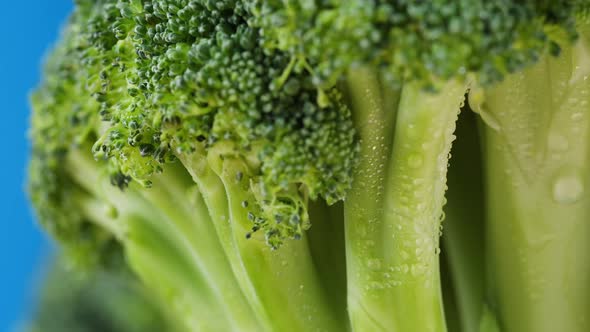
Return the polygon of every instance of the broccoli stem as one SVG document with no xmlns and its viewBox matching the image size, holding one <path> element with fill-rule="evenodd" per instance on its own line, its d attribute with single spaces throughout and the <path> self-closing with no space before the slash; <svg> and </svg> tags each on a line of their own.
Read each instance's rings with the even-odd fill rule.
<svg viewBox="0 0 590 332">
<path fill-rule="evenodd" d="M 208 291 L 208 286 L 202 275 L 194 270 L 189 258 L 170 240 L 166 230 L 161 229 L 158 224 L 162 221 L 155 210 L 153 215 L 155 220 L 149 220 L 143 215 L 130 215 L 131 211 L 125 212 L 114 219 L 105 213 L 104 201 L 87 194 L 76 198 L 83 214 L 90 220 L 102 226 L 106 224 L 125 224 L 127 230 L 123 240 L 126 246 L 126 253 L 128 261 L 137 275 L 143 280 L 158 297 L 175 307 L 176 315 L 183 320 L 183 326 L 189 331 L 195 329 L 206 330 L 230 329 L 222 309 Z M 210 317 L 219 317 L 211 321 Z"/>
<path fill-rule="evenodd" d="M 126 244 L 126 253 L 131 264 L 142 280 L 166 298 L 175 308 L 179 316 L 186 319 L 191 328 L 208 320 L 219 321 L 208 330 L 219 330 L 221 322 L 228 328 L 254 331 L 259 329 L 259 325 L 236 281 L 224 254 L 203 202 L 197 190 L 188 190 L 192 182 L 184 170 L 170 167 L 162 174 L 154 177 L 154 187 L 147 190 L 138 190 L 133 186 L 122 192 L 110 184 L 105 174 L 101 173 L 95 162 L 79 151 L 71 151 L 68 157 L 70 173 L 81 186 L 95 197 L 93 205 L 86 205 L 94 210 L 89 212 L 90 217 L 102 206 L 113 206 L 117 211 L 117 216 L 110 221 L 104 216 L 96 223 L 102 225 L 109 224 L 123 229 L 118 239 Z M 177 264 L 192 273 L 183 272 L 184 283 L 179 280 L 166 277 L 165 266 L 168 261 L 173 262 L 176 256 L 182 261 Z M 148 240 L 160 244 L 151 246 L 146 244 Z M 132 214 L 131 219 L 125 217 Z M 199 301 L 194 303 L 193 297 Z M 158 259 L 166 260 L 161 263 Z"/>
<path fill-rule="evenodd" d="M 546 56 L 534 67 L 509 77 L 498 86 L 487 90 L 481 109 L 490 125 L 484 130 L 485 140 L 484 145 L 486 164 L 488 218 L 487 231 L 488 287 L 493 301 L 492 306 L 504 331 L 557 331 L 580 332 L 590 330 L 588 311 L 590 305 L 590 265 L 584 263 L 590 261 L 590 196 L 588 190 L 590 183 L 590 44 L 588 28 L 581 32 L 581 39 L 572 47 L 565 47 L 558 58 Z"/>
<path fill-rule="evenodd" d="M 228 202 L 227 196 L 222 182 L 209 166 L 206 153 L 203 149 L 195 151 L 192 155 L 182 154 L 178 156 L 181 161 L 192 177 L 194 182 L 197 183 L 207 207 L 212 222 L 216 229 L 219 238 L 222 244 L 224 252 L 230 263 L 233 272 L 242 291 L 246 295 L 251 307 L 263 326 L 264 330 L 269 330 L 272 325 L 270 318 L 266 315 L 264 306 L 257 294 L 256 290 L 250 282 L 245 266 L 242 265 L 240 254 L 234 242 L 231 224 L 229 219 Z"/>
<path fill-rule="evenodd" d="M 344 329 L 345 323 L 336 319 L 321 287 L 305 240 L 288 242 L 279 250 L 273 251 L 259 235 L 255 234 L 250 238 L 246 237 L 253 224 L 248 218 L 248 209 L 243 206 L 243 201 L 254 205 L 256 201 L 249 187 L 249 167 L 238 157 L 226 156 L 222 153 L 228 148 L 220 141 L 205 155 L 204 151 L 197 151 L 190 158 L 179 156 L 199 187 L 202 193 L 240 286 L 248 298 L 254 311 L 267 331 L 301 331 L 306 330 L 339 331 Z"/>
<path fill-rule="evenodd" d="M 441 295 L 438 256 L 440 225 L 445 188 L 447 163 L 457 116 L 464 97 L 465 85 L 457 82 L 445 83 L 437 94 L 425 92 L 421 87 L 410 84 L 403 87 L 396 113 L 393 109 L 396 105 L 384 103 L 388 96 L 376 74 L 366 69 L 357 69 L 348 74 L 349 95 L 361 144 L 360 159 L 353 186 L 345 203 L 346 249 L 348 273 L 348 305 L 353 329 L 359 331 L 446 331 Z M 396 115 L 395 131 L 386 125 L 392 114 Z"/>
<path fill-rule="evenodd" d="M 164 233 L 161 219 L 151 222 L 130 215 L 125 221 L 130 227 L 128 238 L 125 242 L 127 259 L 130 266 L 137 273 L 141 280 L 165 302 L 172 306 L 178 318 L 182 320 L 187 331 L 206 331 L 231 330 L 236 328 L 219 302 L 210 291 L 210 284 L 203 275 L 195 271 L 194 263 L 184 252 L 184 248 L 178 248 L 175 242 Z"/>
<path fill-rule="evenodd" d="M 71 200 L 78 209 L 80 213 L 102 229 L 105 230 L 114 236 L 119 241 L 123 239 L 125 235 L 125 225 L 116 221 L 113 217 L 111 207 L 103 201 L 95 197 L 75 184 L 71 184 L 73 188 L 71 192 L 72 194 Z"/>
<path fill-rule="evenodd" d="M 249 331 L 255 331 L 261 329 L 257 319 L 232 272 L 231 267 L 222 247 L 202 196 L 196 187 L 191 189 L 187 184 L 195 186 L 187 172 L 179 166 L 177 170 L 173 169 L 168 169 L 160 176 L 154 178 L 153 183 L 154 187 L 149 190 L 144 190 L 140 192 L 150 202 L 156 202 L 159 209 L 164 211 L 171 221 L 179 239 L 185 239 L 187 246 L 193 246 L 193 255 L 200 256 L 194 261 L 199 265 L 199 269 L 208 275 L 209 287 L 216 292 L 221 301 L 229 321 L 233 322 L 234 329 Z"/>
</svg>

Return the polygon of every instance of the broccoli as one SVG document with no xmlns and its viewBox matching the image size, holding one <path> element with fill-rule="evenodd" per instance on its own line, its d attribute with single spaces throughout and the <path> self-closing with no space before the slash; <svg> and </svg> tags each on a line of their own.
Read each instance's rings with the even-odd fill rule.
<svg viewBox="0 0 590 332">
<path fill-rule="evenodd" d="M 32 139 L 29 191 L 41 224 L 58 240 L 71 260 L 88 269 L 104 266 L 123 253 L 130 268 L 189 331 L 446 331 L 454 314 L 463 330 L 550 331 L 587 331 L 590 325 L 585 309 L 590 307 L 588 249 L 584 236 L 588 233 L 587 160 L 590 54 L 590 6 L 585 0 L 555 1 L 466 0 L 415 2 L 401 1 L 79 0 L 59 45 L 48 60 L 44 80 L 33 96 Z M 450 154 L 460 110 L 477 113 L 480 121 L 462 115 L 466 135 L 472 142 L 459 144 L 457 176 L 451 177 L 447 206 L 449 230 L 440 246 Z M 449 276 L 441 277 L 440 248 L 445 248 Z M 486 240 L 477 252 L 467 252 L 475 238 Z"/>
</svg>

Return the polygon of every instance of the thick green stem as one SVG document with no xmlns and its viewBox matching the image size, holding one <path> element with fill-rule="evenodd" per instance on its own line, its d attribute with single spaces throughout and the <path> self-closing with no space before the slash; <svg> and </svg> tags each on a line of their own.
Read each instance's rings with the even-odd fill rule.
<svg viewBox="0 0 590 332">
<path fill-rule="evenodd" d="M 195 330 L 214 331 L 221 329 L 229 329 L 223 309 L 214 299 L 202 274 L 195 270 L 190 257 L 170 239 L 170 234 L 157 211 L 141 211 L 133 209 L 127 202 L 116 204 L 120 212 L 116 219 L 106 212 L 105 203 L 102 199 L 94 197 L 86 193 L 80 192 L 75 198 L 81 212 L 90 220 L 101 226 L 117 224 L 124 224 L 126 228 L 125 235 L 118 240 L 123 242 L 129 263 L 142 281 L 163 301 L 174 308 L 177 317 L 183 321 L 182 325 L 189 331 Z"/>
<path fill-rule="evenodd" d="M 129 264 L 146 286 L 164 301 L 171 306 L 176 314 L 176 318 L 182 320 L 187 331 L 228 331 L 237 330 L 237 327 L 233 326 L 223 307 L 209 289 L 209 282 L 204 275 L 196 271 L 191 257 L 184 254 L 184 249 L 177 246 L 173 239 L 169 238 L 161 226 L 162 220 L 156 220 L 156 222 L 148 222 L 143 218 L 131 217 L 125 218 L 130 227 L 130 231 L 124 245 Z"/>
<path fill-rule="evenodd" d="M 257 202 L 248 186 L 249 168 L 241 159 L 229 156 L 221 157 L 223 147 L 216 147 L 205 156 L 203 152 L 196 152 L 191 158 L 181 157 L 184 164 L 200 187 L 233 269 L 244 292 L 248 297 L 254 310 L 268 331 L 300 331 L 307 330 L 330 331 L 341 331 L 346 324 L 337 320 L 334 316 L 317 279 L 317 274 L 313 266 L 306 241 L 291 241 L 282 246 L 280 250 L 272 251 L 263 239 L 258 236 L 246 237 L 253 224 L 248 218 L 248 210 L 243 206 L 243 202 Z"/>
<path fill-rule="evenodd" d="M 266 314 L 264 305 L 258 295 L 248 276 L 247 272 L 242 264 L 239 249 L 234 241 L 229 212 L 228 200 L 223 183 L 208 164 L 206 152 L 201 149 L 190 155 L 180 154 L 179 158 L 199 187 L 209 212 L 210 216 L 233 272 L 236 277 L 239 286 L 249 302 L 252 309 L 262 324 L 264 331 L 269 331 L 272 325 L 270 317 Z"/>
<path fill-rule="evenodd" d="M 278 250 L 273 251 L 262 237 L 254 236 L 248 240 L 245 236 L 252 225 L 242 204 L 243 201 L 256 202 L 248 184 L 244 185 L 236 177 L 237 172 L 246 172 L 246 165 L 238 159 L 230 159 L 223 161 L 222 169 L 218 169 L 218 174 L 224 183 L 228 197 L 232 226 L 234 230 L 234 240 L 240 251 L 243 265 L 248 271 L 249 277 L 266 307 L 273 322 L 273 331 L 300 331 L 307 330 L 338 331 L 342 330 L 343 325 L 336 320 L 326 299 L 325 294 L 320 285 L 316 271 L 312 263 L 307 242 L 303 239 L 299 241 L 288 241 Z"/>
<path fill-rule="evenodd" d="M 480 104 L 484 118 L 490 125 L 485 130 L 485 145 L 488 216 L 487 234 L 488 288 L 499 323 L 504 331 L 529 331 L 542 332 L 557 331 L 580 332 L 590 330 L 590 263 L 590 242 L 588 238 L 590 231 L 590 133 L 590 35 L 586 30 L 575 47 L 565 47 L 558 58 L 546 57 L 537 65 L 521 73 L 510 76 L 500 85 L 485 92 L 485 102 Z M 475 96 L 473 104 L 481 103 Z"/>
<path fill-rule="evenodd" d="M 446 186 L 446 168 L 456 120 L 465 90 L 465 84 L 453 82 L 446 83 L 437 94 L 425 93 L 420 87 L 409 84 L 404 87 L 397 110 L 393 141 L 388 119 L 396 105 L 385 104 L 386 96 L 376 75 L 364 68 L 348 73 L 349 94 L 361 144 L 360 160 L 353 185 L 345 204 L 345 215 L 348 277 L 348 305 L 353 329 L 357 331 L 446 331 L 440 287 L 438 255 L 440 224 Z"/>
<path fill-rule="evenodd" d="M 195 262 L 207 277 L 211 289 L 216 293 L 228 315 L 228 320 L 233 322 L 234 329 L 241 331 L 255 331 L 260 329 L 259 323 L 236 279 L 215 229 L 214 225 L 208 213 L 208 209 L 199 191 L 186 171 L 179 165 L 177 170 L 167 169 L 164 173 L 153 180 L 154 187 L 149 190 L 144 190 L 140 193 L 161 210 L 165 212 L 172 224 L 179 239 L 184 241 L 195 257 Z M 177 173 L 186 174 L 186 177 L 178 177 Z"/>
<path fill-rule="evenodd" d="M 94 205 L 86 204 L 95 214 L 100 206 L 111 206 L 118 212 L 109 223 L 108 217 L 98 220 L 100 225 L 114 225 L 109 228 L 123 229 L 115 234 L 123 244 L 132 265 L 141 278 L 149 282 L 148 287 L 160 291 L 164 289 L 176 289 L 178 296 L 187 296 L 196 291 L 203 307 L 177 307 L 182 303 L 172 303 L 191 326 L 195 324 L 194 320 L 198 317 L 202 320 L 212 319 L 224 322 L 228 330 L 257 330 L 259 326 L 233 275 L 203 202 L 198 192 L 190 189 L 192 181 L 184 171 L 169 168 L 161 175 L 154 177 L 154 187 L 150 189 L 130 187 L 124 193 L 112 186 L 97 164 L 78 151 L 72 151 L 67 159 L 74 179 L 96 197 Z M 145 257 L 174 259 L 156 251 L 167 246 L 172 247 L 167 252 L 177 256 L 189 270 L 194 272 L 190 275 L 185 273 L 187 287 L 183 290 L 174 284 L 159 282 L 149 283 L 156 276 L 144 275 L 142 271 L 150 268 L 133 261 L 135 256 L 143 262 Z M 145 234 L 148 229 L 161 233 L 159 241 L 168 242 L 154 247 L 155 252 L 137 252 L 149 249 L 147 245 L 138 246 L 133 243 L 134 234 Z M 218 307 L 220 316 L 210 315 L 186 315 L 187 310 L 203 311 L 210 305 L 212 313 Z M 135 220 L 143 220 L 144 224 L 137 222 L 131 224 L 122 216 L 130 214 L 136 216 Z M 149 238 L 154 238 L 158 234 L 152 234 Z"/>
</svg>

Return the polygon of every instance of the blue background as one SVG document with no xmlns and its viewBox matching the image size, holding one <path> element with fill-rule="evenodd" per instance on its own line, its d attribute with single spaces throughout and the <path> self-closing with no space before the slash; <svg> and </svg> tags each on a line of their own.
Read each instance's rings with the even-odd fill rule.
<svg viewBox="0 0 590 332">
<path fill-rule="evenodd" d="M 0 22 L 0 87 L 1 150 L 0 171 L 0 210 L 3 214 L 0 241 L 0 331 L 12 331 L 30 309 L 35 286 L 40 277 L 43 258 L 48 256 L 50 249 L 49 241 L 41 232 L 34 222 L 24 189 L 28 154 L 27 132 L 29 113 L 28 95 L 37 84 L 40 78 L 42 59 L 57 39 L 60 30 L 73 6 L 71 0 L 30 0 L 26 1 L 2 1 L 2 18 Z"/>
</svg>

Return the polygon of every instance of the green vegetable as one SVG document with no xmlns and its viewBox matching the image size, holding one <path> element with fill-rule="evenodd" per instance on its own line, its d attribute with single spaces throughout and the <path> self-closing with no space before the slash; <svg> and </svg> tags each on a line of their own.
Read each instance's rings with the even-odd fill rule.
<svg viewBox="0 0 590 332">
<path fill-rule="evenodd" d="M 60 242 L 72 259 L 88 269 L 107 264 L 122 251 L 129 266 L 162 303 L 170 307 L 187 331 L 446 331 L 446 319 L 465 329 L 520 331 L 588 331 L 590 273 L 585 236 L 588 232 L 587 168 L 589 91 L 590 7 L 586 1 L 485 1 L 471 0 L 412 2 L 401 1 L 79 0 L 61 41 L 48 61 L 45 78 L 33 97 L 30 193 L 41 223 Z M 457 151 L 464 176 L 450 180 L 448 235 L 444 238 L 449 275 L 441 279 L 439 256 L 448 164 L 458 116 L 466 101 L 482 120 L 480 135 L 465 131 L 472 141 Z M 461 205 L 466 198 L 477 200 L 466 213 Z M 476 238 L 486 238 L 486 247 L 469 245 Z M 443 293 L 448 297 L 445 317 Z"/>
<path fill-rule="evenodd" d="M 97 271 L 91 274 L 80 274 L 69 268 L 67 262 L 61 259 L 55 259 L 44 278 L 41 291 L 30 320 L 22 330 L 30 332 L 105 332 L 153 332 L 168 331 L 174 327 L 167 319 L 165 309 L 151 297 L 136 279 L 126 270 L 120 268 L 116 269 Z"/>
</svg>

